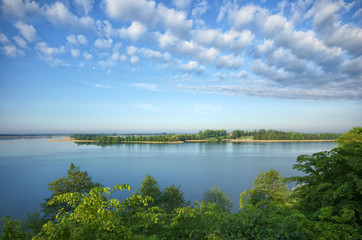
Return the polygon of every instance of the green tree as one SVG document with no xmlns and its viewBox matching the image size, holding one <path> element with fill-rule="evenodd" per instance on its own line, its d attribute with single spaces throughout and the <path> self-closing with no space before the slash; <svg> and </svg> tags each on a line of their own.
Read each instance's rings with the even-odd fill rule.
<svg viewBox="0 0 362 240">
<path fill-rule="evenodd" d="M 41 232 L 33 238 L 36 239 L 50 239 L 54 240 L 61 239 L 135 239 L 133 234 L 121 219 L 120 215 L 125 206 L 116 199 L 110 199 L 113 192 L 120 190 L 131 190 L 131 186 L 124 184 L 120 184 L 113 187 L 113 189 L 107 188 L 95 187 L 88 193 L 71 192 L 58 195 L 53 198 L 49 203 L 50 205 L 58 203 L 72 206 L 74 210 L 69 212 L 63 210 L 57 215 L 55 223 L 50 221 L 45 224 L 44 225 Z"/>
<path fill-rule="evenodd" d="M 150 175 L 146 175 L 143 180 L 140 187 L 137 191 L 137 194 L 139 194 L 144 197 L 146 196 L 150 196 L 153 200 L 153 202 L 148 205 L 151 207 L 156 206 L 160 206 L 162 193 L 158 184 L 156 180 Z"/>
<path fill-rule="evenodd" d="M 293 191 L 293 196 L 297 201 L 297 208 L 312 218 L 317 218 L 321 213 L 322 208 L 330 207 L 333 211 L 333 215 L 338 216 L 342 216 L 346 210 L 351 210 L 355 215 L 355 220 L 360 226 L 362 222 L 362 206 L 361 202 L 362 196 L 362 143 L 349 143 L 341 146 L 330 151 L 321 152 L 310 155 L 303 155 L 298 157 L 297 161 L 298 163 L 293 167 L 307 175 L 290 178 L 295 181 L 300 185 Z"/>
<path fill-rule="evenodd" d="M 342 135 L 336 142 L 339 143 L 340 146 L 345 144 L 352 143 L 362 143 L 362 127 L 355 127 L 350 130 Z"/>
<path fill-rule="evenodd" d="M 80 168 L 71 163 L 68 171 L 67 172 L 67 177 L 62 177 L 55 180 L 54 182 L 48 183 L 48 188 L 52 193 L 50 198 L 45 199 L 45 203 L 41 204 L 42 211 L 45 215 L 44 217 L 47 219 L 54 219 L 56 215 L 60 209 L 64 208 L 68 211 L 70 210 L 70 206 L 66 204 L 60 203 L 59 204 L 47 205 L 50 200 L 56 196 L 67 193 L 75 193 L 73 192 L 84 193 L 89 192 L 92 188 L 102 186 L 98 183 L 93 183 L 90 177 L 86 171 L 80 171 Z"/>
<path fill-rule="evenodd" d="M 174 209 L 187 206 L 186 205 L 186 202 L 184 198 L 183 192 L 181 192 L 180 187 L 180 186 L 176 188 L 174 185 L 172 185 L 163 189 L 161 200 L 162 204 L 162 208 L 168 213 L 171 213 Z"/>
<path fill-rule="evenodd" d="M 286 179 L 280 176 L 278 171 L 273 169 L 264 173 L 264 171 L 261 171 L 258 177 L 254 180 L 252 189 L 248 191 L 244 191 L 240 196 L 240 207 L 244 207 L 245 205 L 250 204 L 255 205 L 259 203 L 284 203 L 290 194 L 290 192 L 287 187 L 286 183 Z"/>
<path fill-rule="evenodd" d="M 0 240 L 12 240 L 31 239 L 32 235 L 28 232 L 24 231 L 21 226 L 21 221 L 15 218 L 12 221 L 9 216 L 5 216 L 0 218 Z"/>
<path fill-rule="evenodd" d="M 233 203 L 230 197 L 228 197 L 225 193 L 221 191 L 220 187 L 214 186 L 212 186 L 211 189 L 210 189 L 203 194 L 203 197 L 202 202 L 209 203 L 215 203 L 221 207 L 224 211 L 229 212 L 233 206 Z"/>
</svg>

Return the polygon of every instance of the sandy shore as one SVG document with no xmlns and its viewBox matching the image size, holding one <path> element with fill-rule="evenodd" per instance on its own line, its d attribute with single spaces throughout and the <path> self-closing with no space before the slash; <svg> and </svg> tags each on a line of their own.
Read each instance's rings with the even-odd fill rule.
<svg viewBox="0 0 362 240">
<path fill-rule="evenodd" d="M 186 143 L 191 142 L 212 142 L 209 140 L 185 140 L 185 142 L 188 142 Z"/>
<path fill-rule="evenodd" d="M 280 142 L 334 142 L 337 140 L 230 140 L 231 143 L 236 142 L 234 143 L 245 142 L 261 142 L 265 143 Z"/>
<path fill-rule="evenodd" d="M 292 142 L 334 142 L 337 140 L 257 140 L 243 139 L 237 140 L 227 139 L 223 139 L 223 141 L 226 141 L 232 143 L 280 143 L 287 142 L 285 143 Z M 217 142 L 213 140 L 186 140 L 184 141 L 171 141 L 167 142 L 151 141 L 124 141 L 120 143 L 138 143 L 157 144 L 173 144 L 188 143 L 209 142 Z M 95 143 L 99 141 L 91 140 L 77 140 L 65 137 L 66 138 L 60 139 L 50 139 L 47 141 L 54 142 L 72 142 Z"/>
<path fill-rule="evenodd" d="M 67 139 L 50 139 L 47 141 L 54 142 L 98 142 L 94 140 L 83 140 Z"/>
</svg>

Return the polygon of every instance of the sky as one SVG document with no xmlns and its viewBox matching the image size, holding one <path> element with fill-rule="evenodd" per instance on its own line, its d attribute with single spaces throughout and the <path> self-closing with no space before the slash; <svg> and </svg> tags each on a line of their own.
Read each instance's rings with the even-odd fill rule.
<svg viewBox="0 0 362 240">
<path fill-rule="evenodd" d="M 62 0 L 57 1 L 9 0 L 0 0 L 0 134 L 28 133 L 70 133 L 149 132 L 190 133 L 208 129 L 244 130 L 267 129 L 307 132 L 343 132 L 362 124 L 362 1 L 299 0 L 295 1 L 228 1 L 182 0 L 158 1 L 136 0 Z"/>
</svg>

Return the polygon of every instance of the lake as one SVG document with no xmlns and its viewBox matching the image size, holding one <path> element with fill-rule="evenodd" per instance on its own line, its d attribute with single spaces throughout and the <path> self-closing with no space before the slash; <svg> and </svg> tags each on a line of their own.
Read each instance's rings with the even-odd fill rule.
<svg viewBox="0 0 362 240">
<path fill-rule="evenodd" d="M 51 195 L 47 189 L 46 184 L 58 178 L 65 176 L 70 164 L 73 163 L 83 171 L 87 171 L 94 181 L 110 187 L 119 183 L 126 183 L 137 189 L 146 174 L 151 174 L 158 182 L 161 188 L 171 185 L 180 185 L 186 199 L 191 201 L 200 200 L 204 192 L 214 185 L 219 186 L 234 202 L 234 213 L 239 207 L 239 197 L 240 193 L 251 188 L 254 180 L 262 170 L 276 169 L 284 178 L 302 174 L 292 168 L 296 161 L 297 156 L 333 149 L 337 144 L 330 142 L 294 143 L 195 143 L 173 144 L 132 144 L 112 145 L 104 147 L 92 145 L 80 145 L 70 142 L 49 142 L 47 138 L 33 138 L 31 139 L 0 139 L 0 216 L 6 215 L 13 216 L 23 219 L 27 214 L 40 209 L 38 204 Z M 128 194 L 117 194 L 118 198 L 125 198 Z"/>
</svg>

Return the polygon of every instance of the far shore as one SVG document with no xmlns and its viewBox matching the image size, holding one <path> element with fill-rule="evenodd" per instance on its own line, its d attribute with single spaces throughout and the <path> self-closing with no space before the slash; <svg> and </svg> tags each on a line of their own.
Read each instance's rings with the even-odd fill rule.
<svg viewBox="0 0 362 240">
<path fill-rule="evenodd" d="M 262 140 L 240 139 L 236 139 L 238 140 L 230 139 L 223 139 L 223 141 L 226 141 L 232 143 L 281 143 L 285 142 L 288 143 L 295 142 L 334 142 L 337 140 L 324 139 L 326 140 Z M 158 144 L 173 144 L 188 143 L 209 142 L 218 142 L 214 140 L 186 140 L 184 141 L 171 141 L 167 142 L 153 141 L 124 141 L 120 142 L 120 144 L 125 143 L 137 143 Z M 77 140 L 69 138 L 64 138 L 62 139 L 50 139 L 47 141 L 54 142 L 72 142 L 91 143 L 96 143 L 99 141 L 91 140 Z"/>
<path fill-rule="evenodd" d="M 234 143 L 243 142 L 262 142 L 266 143 L 279 142 L 335 142 L 336 140 L 305 140 L 253 140 L 245 139 L 247 140 L 241 139 L 243 140 L 230 140 L 230 142 L 236 142 Z M 228 141 L 227 139 L 226 141 Z"/>
</svg>

